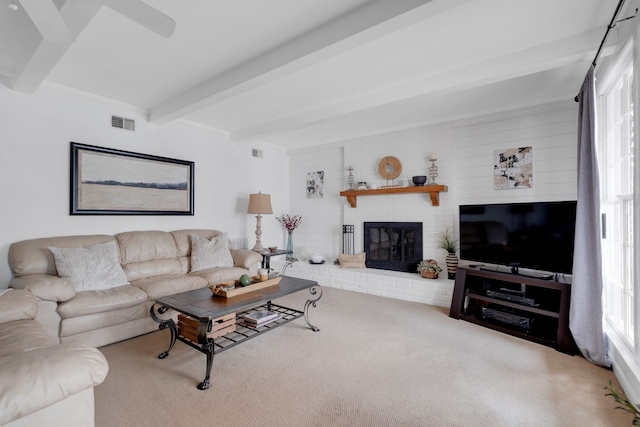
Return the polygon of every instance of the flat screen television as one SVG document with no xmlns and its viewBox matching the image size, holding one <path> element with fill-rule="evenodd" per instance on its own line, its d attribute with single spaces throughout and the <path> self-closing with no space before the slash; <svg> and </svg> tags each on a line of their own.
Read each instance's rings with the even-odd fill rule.
<svg viewBox="0 0 640 427">
<path fill-rule="evenodd" d="M 576 201 L 565 201 L 561 202 L 546 202 L 462 205 L 459 207 L 460 259 L 475 262 L 510 266 L 513 272 L 518 272 L 518 268 L 523 268 L 553 273 L 571 273 L 573 262 L 576 210 Z"/>
</svg>

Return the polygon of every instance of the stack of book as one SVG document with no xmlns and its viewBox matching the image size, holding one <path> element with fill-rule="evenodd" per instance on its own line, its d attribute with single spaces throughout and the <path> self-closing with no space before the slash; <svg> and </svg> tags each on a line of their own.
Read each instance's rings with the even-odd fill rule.
<svg viewBox="0 0 640 427">
<path fill-rule="evenodd" d="M 256 328 L 265 325 L 274 321 L 281 318 L 280 313 L 272 311 L 266 310 L 261 310 L 259 311 L 251 312 L 243 315 L 243 324 L 252 327 Z"/>
</svg>

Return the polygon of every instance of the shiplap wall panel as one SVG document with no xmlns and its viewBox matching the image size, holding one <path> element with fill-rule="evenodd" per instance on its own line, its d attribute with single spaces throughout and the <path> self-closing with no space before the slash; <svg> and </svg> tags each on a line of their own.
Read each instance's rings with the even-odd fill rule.
<svg viewBox="0 0 640 427">
<path fill-rule="evenodd" d="M 549 104 L 546 111 L 541 107 L 520 110 L 509 113 L 459 122 L 454 123 L 454 137 L 456 168 L 454 184 L 456 189 L 456 204 L 522 202 L 544 200 L 564 200 L 575 199 L 577 195 L 577 106 L 573 102 Z M 494 151 L 526 146 L 533 146 L 533 187 L 522 189 L 494 190 L 493 184 Z"/>
<path fill-rule="evenodd" d="M 343 155 L 343 147 L 330 147 L 300 151 L 290 156 L 290 178 L 289 182 L 290 206 L 290 212 L 277 212 L 274 206 L 274 214 L 286 213 L 292 215 L 302 215 L 301 225 L 293 234 L 294 249 L 309 253 L 317 252 L 332 258 L 340 252 L 342 245 L 342 199 L 339 195 L 344 174 L 342 161 Z M 307 198 L 306 182 L 307 172 L 324 171 L 323 198 Z M 283 239 L 281 247 L 286 246 L 286 233 L 283 228 Z"/>
</svg>

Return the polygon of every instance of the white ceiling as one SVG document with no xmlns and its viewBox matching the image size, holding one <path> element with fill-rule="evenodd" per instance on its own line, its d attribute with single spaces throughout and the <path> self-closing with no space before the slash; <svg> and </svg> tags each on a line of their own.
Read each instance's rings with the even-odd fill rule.
<svg viewBox="0 0 640 427">
<path fill-rule="evenodd" d="M 40 85 L 50 83 L 123 103 L 147 112 L 152 123 L 162 124 L 180 119 L 228 133 L 231 143 L 260 140 L 293 149 L 389 131 L 575 97 L 615 10 L 619 0 L 193 0 L 143 0 L 175 21 L 175 31 L 167 39 L 101 4 L 107 0 L 53 0 L 73 37 L 54 41 L 42 36 L 26 12 L 33 0 L 14 0 L 19 10 L 9 10 L 10 0 L 0 0 L 0 82 L 13 89 L 32 94 Z M 610 54 L 617 40 L 613 31 L 602 56 Z"/>
</svg>

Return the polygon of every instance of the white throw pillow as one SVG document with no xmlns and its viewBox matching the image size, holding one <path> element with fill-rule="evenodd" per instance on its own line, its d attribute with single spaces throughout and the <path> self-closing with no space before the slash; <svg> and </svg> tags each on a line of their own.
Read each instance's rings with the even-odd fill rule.
<svg viewBox="0 0 640 427">
<path fill-rule="evenodd" d="M 191 271 L 199 271 L 217 267 L 234 267 L 233 258 L 229 249 L 227 233 L 214 237 L 210 240 L 194 235 L 190 236 L 192 245 L 191 252 Z"/>
<path fill-rule="evenodd" d="M 83 247 L 62 248 L 48 247 L 54 258 L 58 276 L 71 282 L 77 291 L 98 290 L 107 289 L 123 285 L 129 284 L 118 258 L 118 251 L 115 240 L 104 243 Z"/>
</svg>

